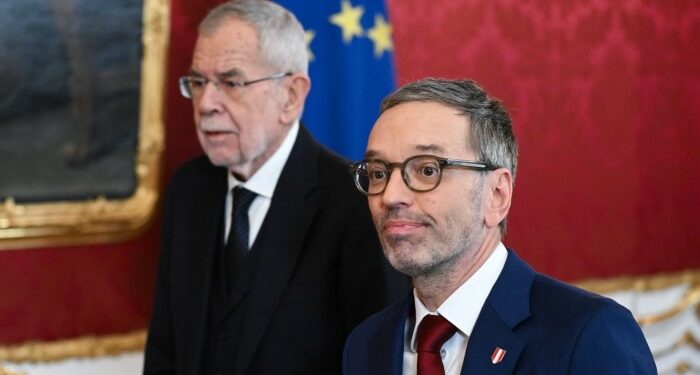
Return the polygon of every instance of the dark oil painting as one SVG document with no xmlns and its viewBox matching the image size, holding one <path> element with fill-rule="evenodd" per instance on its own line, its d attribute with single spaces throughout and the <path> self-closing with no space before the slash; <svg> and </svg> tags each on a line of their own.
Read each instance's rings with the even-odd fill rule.
<svg viewBox="0 0 700 375">
<path fill-rule="evenodd" d="M 111 199 L 125 198 L 133 194 L 137 184 L 134 166 L 138 143 L 143 0 L 1 0 L 0 5 L 0 203 L 10 197 L 19 203 L 85 200 L 101 196 Z"/>
</svg>

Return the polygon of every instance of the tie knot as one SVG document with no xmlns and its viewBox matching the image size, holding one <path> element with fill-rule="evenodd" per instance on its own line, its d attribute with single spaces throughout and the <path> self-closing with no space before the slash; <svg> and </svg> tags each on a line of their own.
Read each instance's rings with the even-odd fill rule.
<svg viewBox="0 0 700 375">
<path fill-rule="evenodd" d="M 439 352 L 442 346 L 457 330 L 455 326 L 453 325 L 443 317 L 438 315 L 426 315 L 420 323 L 417 332 L 417 348 L 418 352 Z"/>
<path fill-rule="evenodd" d="M 246 189 L 239 185 L 233 188 L 233 202 L 234 212 L 247 212 L 248 209 L 252 202 L 258 194 Z"/>
</svg>

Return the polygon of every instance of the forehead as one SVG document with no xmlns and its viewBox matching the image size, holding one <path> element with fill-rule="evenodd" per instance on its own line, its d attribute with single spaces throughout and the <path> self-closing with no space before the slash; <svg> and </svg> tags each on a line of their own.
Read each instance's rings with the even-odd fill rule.
<svg viewBox="0 0 700 375">
<path fill-rule="evenodd" d="M 385 111 L 377 120 L 370 134 L 367 147 L 368 155 L 399 160 L 421 153 L 434 154 L 440 156 L 456 158 L 468 156 L 470 151 L 468 133 L 469 121 L 467 117 L 454 109 L 435 102 L 406 102 L 393 107 Z"/>
<path fill-rule="evenodd" d="M 216 74 L 236 70 L 252 70 L 259 66 L 258 37 L 254 28 L 246 22 L 233 18 L 224 19 L 213 32 L 200 34 L 195 45 L 192 62 L 192 69 L 200 73 Z"/>
</svg>

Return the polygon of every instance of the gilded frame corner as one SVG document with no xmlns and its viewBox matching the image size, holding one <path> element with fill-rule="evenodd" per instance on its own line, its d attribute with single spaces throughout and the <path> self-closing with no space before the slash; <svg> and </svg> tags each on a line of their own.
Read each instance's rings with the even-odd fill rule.
<svg viewBox="0 0 700 375">
<path fill-rule="evenodd" d="M 18 204 L 11 197 L 0 202 L 0 250 L 112 242 L 132 238 L 144 231 L 153 219 L 159 197 L 159 189 L 165 138 L 164 132 L 164 110 L 165 66 L 167 55 L 170 24 L 170 3 L 166 0 L 143 0 L 143 21 L 140 102 L 137 154 L 134 165 L 137 183 L 134 193 L 123 199 L 107 199 L 101 196 L 95 199 L 70 202 L 64 201 Z"/>
</svg>

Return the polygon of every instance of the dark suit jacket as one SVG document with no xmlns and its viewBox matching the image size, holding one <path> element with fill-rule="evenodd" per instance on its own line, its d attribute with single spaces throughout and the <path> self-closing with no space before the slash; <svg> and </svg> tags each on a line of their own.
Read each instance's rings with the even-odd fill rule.
<svg viewBox="0 0 700 375">
<path fill-rule="evenodd" d="M 651 353 L 639 327 L 628 310 L 611 300 L 570 286 L 535 272 L 510 250 L 505 266 L 481 311 L 469 340 L 461 374 L 617 374 L 657 374 Z M 404 325 L 414 303 L 412 296 L 373 316 L 356 328 L 349 337 L 344 352 L 344 373 L 348 375 L 369 374 L 384 375 L 401 374 L 404 343 Z M 507 351 L 499 364 L 493 364 L 491 357 L 497 347 Z"/>
<path fill-rule="evenodd" d="M 167 190 L 164 206 L 161 251 L 154 306 L 146 349 L 144 374 L 199 374 L 212 372 L 211 345 L 229 348 L 219 360 L 229 362 L 233 374 L 325 374 L 340 373 L 342 348 L 347 335 L 360 321 L 401 297 L 408 288 L 407 279 L 400 280 L 385 262 L 369 213 L 366 198 L 356 191 L 345 161 L 323 149 L 302 126 L 276 187 L 269 210 L 234 288 L 229 306 L 211 306 L 223 280 L 214 280 L 219 262 L 215 259 L 223 241 L 222 229 L 227 188 L 227 170 L 212 165 L 204 155 L 187 163 L 177 171 Z"/>
</svg>

